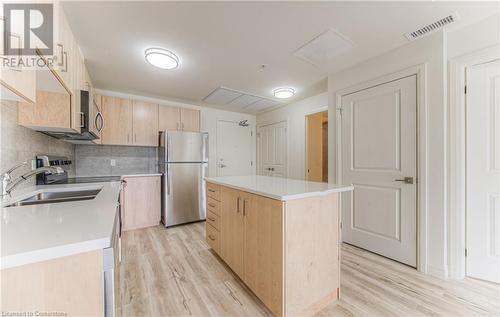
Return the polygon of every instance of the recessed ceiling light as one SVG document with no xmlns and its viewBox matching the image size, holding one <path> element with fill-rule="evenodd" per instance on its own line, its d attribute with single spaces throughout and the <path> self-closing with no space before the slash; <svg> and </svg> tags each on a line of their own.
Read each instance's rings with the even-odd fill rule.
<svg viewBox="0 0 500 317">
<path fill-rule="evenodd" d="M 273 93 L 276 98 L 285 99 L 285 98 L 289 98 L 293 96 L 295 92 L 293 88 L 278 88 L 273 90 Z"/>
<path fill-rule="evenodd" d="M 177 55 L 170 51 L 165 49 L 159 48 L 150 48 L 145 50 L 145 58 L 147 62 L 156 67 L 164 69 L 173 69 L 178 67 L 179 63 L 179 59 Z"/>
</svg>

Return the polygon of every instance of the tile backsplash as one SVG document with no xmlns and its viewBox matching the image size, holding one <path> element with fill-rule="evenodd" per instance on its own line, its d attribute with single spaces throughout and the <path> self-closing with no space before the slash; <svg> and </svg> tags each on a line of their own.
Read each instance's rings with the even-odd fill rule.
<svg viewBox="0 0 500 317">
<path fill-rule="evenodd" d="M 77 176 L 102 176 L 115 175 L 138 174 L 157 173 L 157 147 L 151 147 L 112 146 L 108 145 L 76 145 L 75 150 L 75 167 Z M 114 159 L 114 166 L 110 165 Z"/>
<path fill-rule="evenodd" d="M 19 125 L 17 118 L 18 113 L 17 108 L 17 102 L 1 100 L 0 103 L 0 172 L 3 172 L 22 162 L 34 160 L 36 155 L 41 154 L 45 154 L 69 157 L 72 161 L 74 158 L 74 145 L 51 137 Z M 27 166 L 23 167 L 16 171 L 13 176 L 16 177 L 30 170 L 31 164 Z M 35 184 L 35 179 L 34 177 L 19 187 Z M 74 166 L 67 171 L 70 176 L 74 176 Z"/>
</svg>

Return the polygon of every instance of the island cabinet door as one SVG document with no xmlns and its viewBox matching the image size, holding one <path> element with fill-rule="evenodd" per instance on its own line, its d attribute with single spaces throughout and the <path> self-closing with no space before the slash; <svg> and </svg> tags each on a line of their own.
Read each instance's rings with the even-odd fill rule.
<svg viewBox="0 0 500 317">
<path fill-rule="evenodd" d="M 221 200 L 221 206 L 220 210 L 221 214 L 220 225 L 220 249 L 222 258 L 237 275 L 243 278 L 244 269 L 243 262 L 244 233 L 243 204 L 243 200 L 245 193 L 240 191 L 221 186 L 220 194 Z"/>
<path fill-rule="evenodd" d="M 243 203 L 242 207 L 244 222 L 244 275 L 243 280 L 247 285 L 264 303 L 273 313 L 276 316 L 283 316 L 283 245 L 283 202 L 257 195 L 251 194 L 246 194 L 243 199 Z"/>
</svg>

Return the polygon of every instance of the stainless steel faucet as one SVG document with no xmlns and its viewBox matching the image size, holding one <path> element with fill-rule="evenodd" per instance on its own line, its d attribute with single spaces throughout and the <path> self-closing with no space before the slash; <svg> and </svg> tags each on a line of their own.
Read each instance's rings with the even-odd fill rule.
<svg viewBox="0 0 500 317">
<path fill-rule="evenodd" d="M 30 171 L 22 175 L 15 179 L 16 180 L 11 181 L 9 175 L 8 181 L 4 186 L 2 195 L 10 195 L 11 191 L 16 187 L 31 177 L 38 174 L 42 173 L 46 173 L 46 172 L 54 174 L 60 174 L 64 173 L 64 171 L 61 167 L 45 166 Z"/>
<path fill-rule="evenodd" d="M 6 191 L 7 186 L 11 183 L 12 177 L 12 173 L 19 168 L 24 166 L 28 164 L 28 162 L 26 161 L 16 165 L 4 173 L 3 172 L 2 179 L 2 196 L 7 194 Z"/>
</svg>

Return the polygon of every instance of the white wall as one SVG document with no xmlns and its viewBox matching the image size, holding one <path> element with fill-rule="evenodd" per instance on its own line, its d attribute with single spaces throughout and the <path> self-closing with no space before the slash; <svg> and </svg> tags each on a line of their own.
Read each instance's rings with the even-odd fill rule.
<svg viewBox="0 0 500 317">
<path fill-rule="evenodd" d="M 329 143 L 330 152 L 329 159 L 329 180 L 336 179 L 336 141 L 334 137 L 334 118 L 335 110 L 338 106 L 334 96 L 336 91 L 361 83 L 417 65 L 425 65 L 426 71 L 426 78 L 424 86 L 425 97 L 421 104 L 427 109 L 427 126 L 418 132 L 420 138 L 424 137 L 427 144 L 426 148 L 420 150 L 427 154 L 421 163 L 421 170 L 424 173 L 422 181 L 427 180 L 425 191 L 419 193 L 420 197 L 426 197 L 426 202 L 421 206 L 422 216 L 427 219 L 424 230 L 427 243 L 423 245 L 427 250 L 420 260 L 427 260 L 427 264 L 424 270 L 435 276 L 446 277 L 446 142 L 446 95 L 445 76 L 446 72 L 445 53 L 445 34 L 441 31 L 374 58 L 361 63 L 354 67 L 329 76 L 328 85 L 330 118 Z M 426 164 L 427 171 L 422 170 Z"/>
<path fill-rule="evenodd" d="M 153 98 L 145 96 L 133 95 L 112 91 L 96 89 L 97 92 L 103 95 L 115 96 L 124 98 L 128 98 L 156 103 L 163 105 L 167 105 L 186 108 L 197 109 L 201 111 L 200 130 L 203 132 L 209 132 L 209 167 L 208 176 L 216 176 L 216 162 L 217 148 L 216 144 L 217 136 L 217 120 L 236 121 L 247 120 L 251 127 L 255 130 L 256 121 L 256 117 L 253 115 L 246 114 L 193 105 L 187 102 L 182 102 L 164 99 Z M 255 156 L 256 150 L 256 138 L 254 132 L 253 136 L 252 143 L 247 145 L 250 147 L 254 163 L 256 160 Z"/>
<path fill-rule="evenodd" d="M 323 110 L 327 110 L 328 102 L 328 93 L 325 92 L 290 104 L 274 110 L 257 115 L 257 126 L 284 121 L 288 121 L 287 132 L 287 177 L 297 179 L 305 179 L 306 175 L 306 142 L 305 138 L 306 134 L 306 123 L 305 116 L 309 114 Z"/>
<path fill-rule="evenodd" d="M 466 54 L 500 43 L 500 14 L 495 14 L 477 23 L 452 31 L 447 34 L 447 55 L 449 59 L 451 59 Z"/>
</svg>

